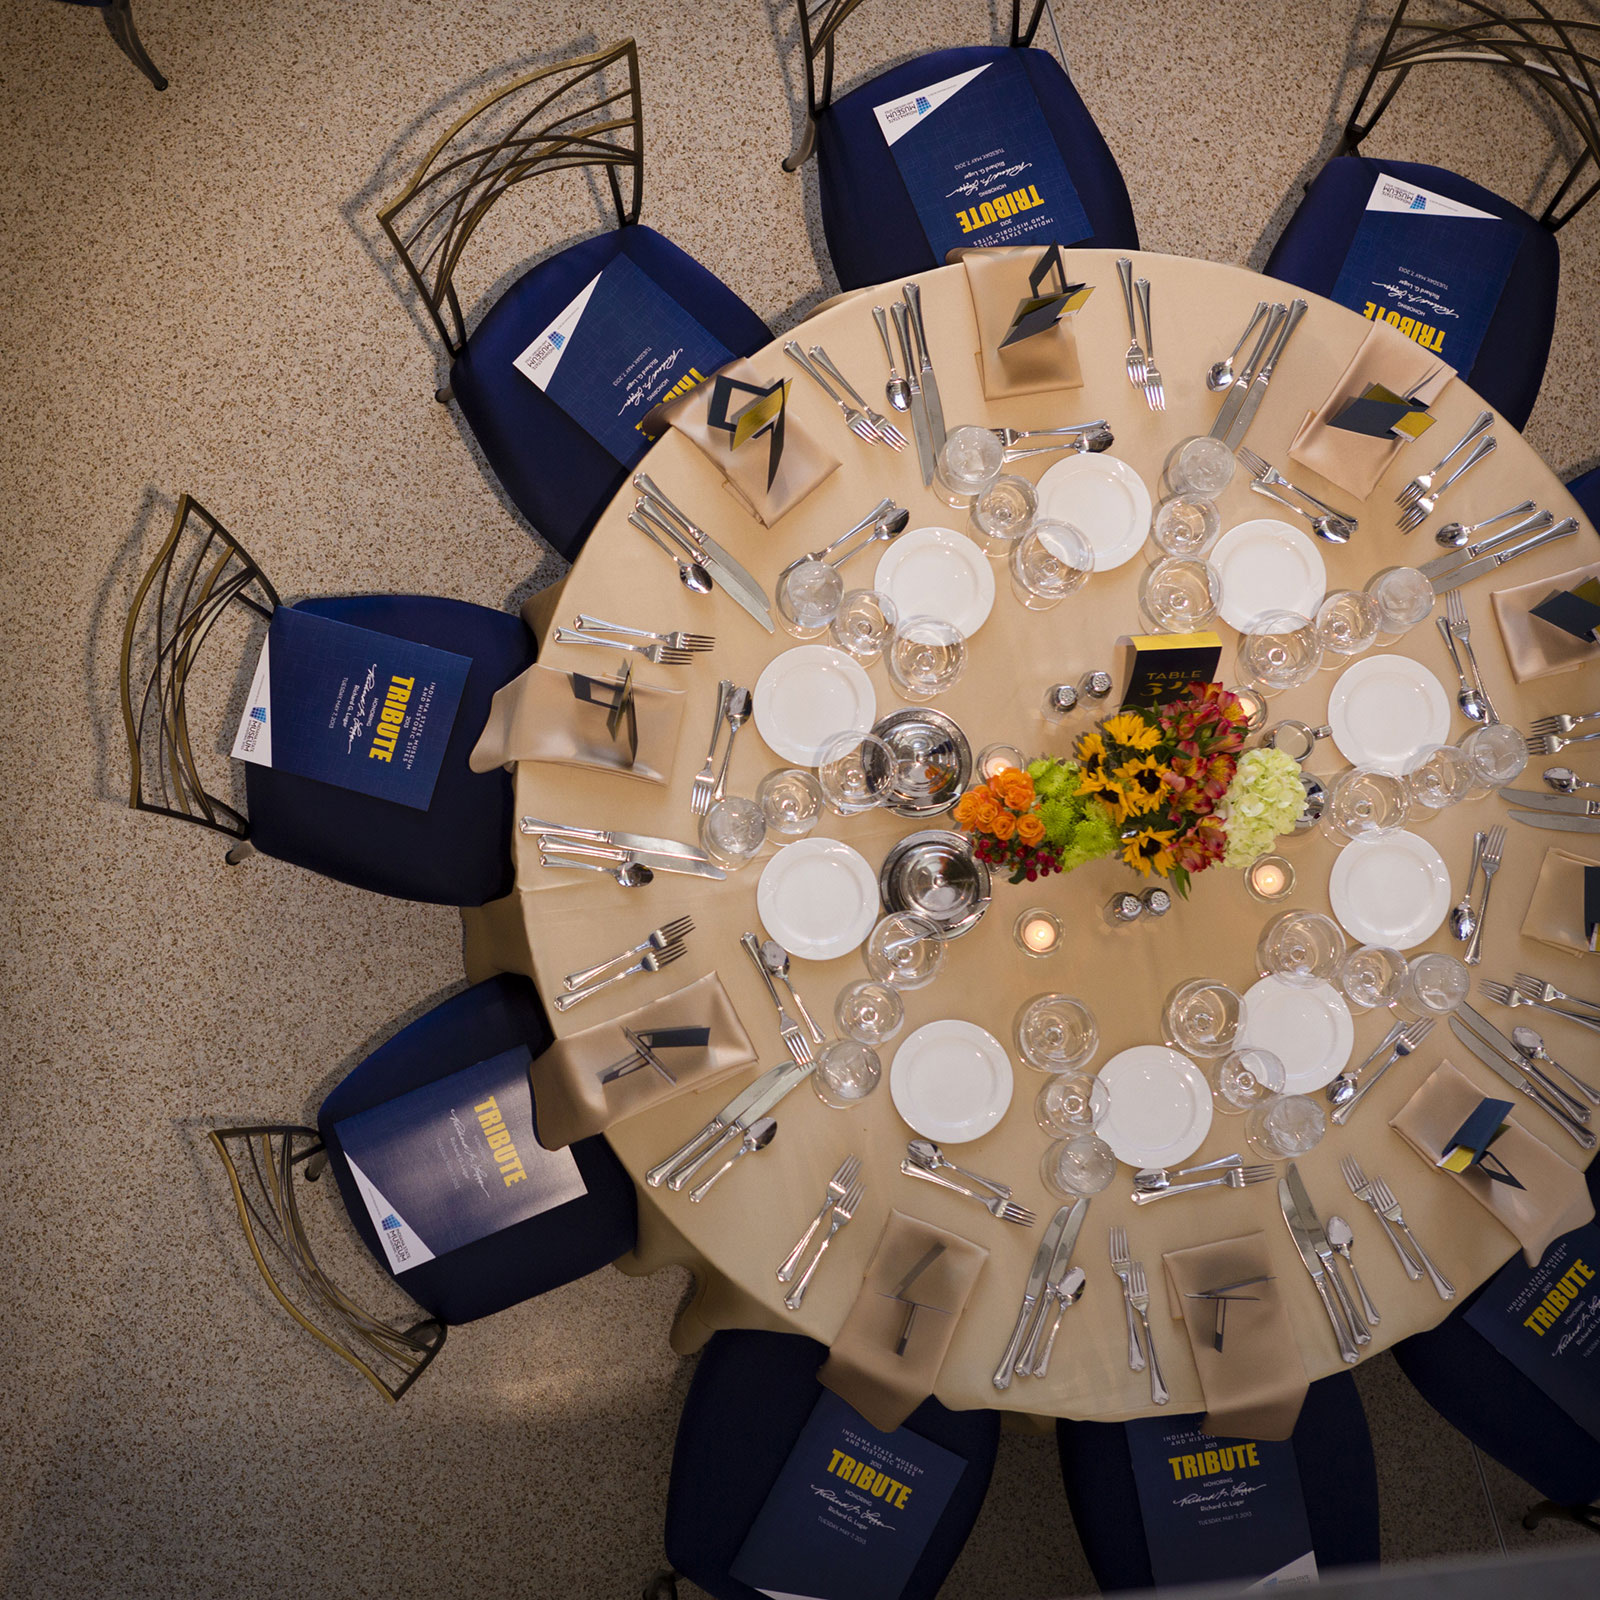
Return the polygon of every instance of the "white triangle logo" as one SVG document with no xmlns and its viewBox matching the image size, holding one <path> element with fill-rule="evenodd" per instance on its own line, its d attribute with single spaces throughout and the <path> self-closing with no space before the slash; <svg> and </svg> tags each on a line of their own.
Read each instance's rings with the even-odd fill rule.
<svg viewBox="0 0 1600 1600">
<path fill-rule="evenodd" d="M 976 69 L 941 81 L 905 97 L 874 107 L 874 113 L 887 144 L 892 145 L 919 124 L 983 72 L 990 63 L 986 63 Z"/>
<path fill-rule="evenodd" d="M 365 1202 L 374 1228 L 383 1244 L 391 1270 L 397 1274 L 433 1259 L 435 1255 L 415 1233 L 352 1159 L 346 1154 L 345 1158 Z"/>
<path fill-rule="evenodd" d="M 559 365 L 564 351 L 602 275 L 597 274 L 580 293 L 537 338 L 515 359 L 513 365 L 542 390 L 546 389 Z"/>
</svg>

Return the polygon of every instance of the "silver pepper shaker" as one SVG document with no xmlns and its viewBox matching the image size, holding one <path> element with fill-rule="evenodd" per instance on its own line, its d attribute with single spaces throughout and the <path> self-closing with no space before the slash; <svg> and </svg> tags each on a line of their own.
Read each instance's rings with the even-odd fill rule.
<svg viewBox="0 0 1600 1600">
<path fill-rule="evenodd" d="M 1084 674 L 1076 687 L 1080 699 L 1091 702 L 1104 702 L 1111 696 L 1113 685 L 1110 674 L 1102 670 L 1096 670 Z"/>
<path fill-rule="evenodd" d="M 1114 927 L 1126 925 L 1136 921 L 1145 913 L 1145 905 L 1140 896 L 1132 893 L 1117 893 L 1105 905 L 1103 914 L 1107 923 Z"/>
<path fill-rule="evenodd" d="M 1079 691 L 1070 684 L 1061 683 L 1050 686 L 1045 692 L 1041 709 L 1045 720 L 1052 723 L 1062 723 L 1079 705 Z"/>
<path fill-rule="evenodd" d="M 1153 886 L 1144 892 L 1140 897 L 1146 915 L 1153 917 L 1164 916 L 1172 907 L 1172 898 L 1170 892 L 1159 886 Z"/>
</svg>

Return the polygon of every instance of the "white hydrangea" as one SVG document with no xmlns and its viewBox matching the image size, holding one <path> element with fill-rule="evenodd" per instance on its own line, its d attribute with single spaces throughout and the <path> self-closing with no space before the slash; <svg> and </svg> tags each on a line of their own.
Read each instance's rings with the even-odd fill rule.
<svg viewBox="0 0 1600 1600">
<path fill-rule="evenodd" d="M 1278 835 L 1289 831 L 1304 812 L 1305 798 L 1300 766 L 1293 758 L 1273 748 L 1258 748 L 1241 755 L 1232 783 L 1224 797 L 1226 849 L 1224 865 L 1241 869 L 1272 847 Z"/>
</svg>

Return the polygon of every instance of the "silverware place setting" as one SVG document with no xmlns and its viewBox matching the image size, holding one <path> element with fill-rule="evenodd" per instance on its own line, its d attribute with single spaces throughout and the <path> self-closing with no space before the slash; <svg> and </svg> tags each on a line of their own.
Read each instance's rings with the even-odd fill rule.
<svg viewBox="0 0 1600 1600">
<path fill-rule="evenodd" d="M 679 574 L 687 587 L 698 588 L 703 577 L 706 586 L 700 592 L 709 592 L 712 580 L 768 633 L 775 632 L 770 603 L 763 589 L 743 566 L 674 503 L 645 472 L 634 475 L 632 485 L 641 498 L 633 516 L 641 518 L 638 527 L 651 520 L 667 531 L 673 541 L 689 555 L 691 567 L 698 569 L 698 576 Z"/>
<path fill-rule="evenodd" d="M 1075 450 L 1081 453 L 1103 453 L 1115 442 L 1115 435 L 1107 422 L 1101 419 L 1093 422 L 1058 428 L 1020 429 L 1009 427 L 996 427 L 989 430 L 1003 444 L 1002 463 L 1065 450 Z M 1028 445 L 1028 440 L 1057 439 L 1060 443 Z"/>
<path fill-rule="evenodd" d="M 1331 1120 L 1341 1127 L 1345 1124 L 1364 1098 L 1396 1062 L 1415 1052 L 1427 1038 L 1434 1025 L 1433 1018 L 1423 1018 L 1405 1025 L 1395 1025 L 1378 1048 L 1352 1072 L 1342 1073 L 1328 1088 L 1329 1097 L 1336 1104 Z M 1368 1076 L 1367 1069 L 1380 1057 L 1384 1058 Z"/>
<path fill-rule="evenodd" d="M 1046 1227 L 1033 1259 L 1021 1299 L 1015 1324 L 992 1378 L 993 1387 L 1003 1390 L 1009 1387 L 1036 1316 L 1043 1318 L 1047 1288 L 1053 1277 L 1062 1289 L 1066 1279 L 1057 1275 L 1058 1262 L 1061 1273 L 1067 1270 L 1089 1206 L 1088 1198 L 1081 1198 L 1070 1206 L 1060 1206 Z"/>
<path fill-rule="evenodd" d="M 1488 693 L 1471 643 L 1471 629 L 1465 608 L 1465 599 L 1457 589 L 1446 594 L 1446 619 L 1450 636 L 1465 651 L 1467 663 L 1471 671 L 1474 694 L 1481 713 L 1480 717 L 1471 720 L 1481 720 L 1491 724 L 1500 722 Z"/>
<path fill-rule="evenodd" d="M 1248 371 L 1230 389 L 1212 429 L 1212 436 L 1222 438 L 1228 449 L 1238 451 L 1263 402 L 1271 381 L 1293 335 L 1309 308 L 1307 300 L 1297 298 L 1291 302 L 1281 321 L 1275 325 L 1269 315 L 1266 357 L 1252 374 Z"/>
<path fill-rule="evenodd" d="M 1542 1036 L 1530 1025 L 1513 1026 L 1511 1037 L 1514 1048 L 1527 1059 L 1543 1068 L 1549 1068 L 1592 1107 L 1600 1107 L 1600 1090 L 1578 1077 L 1550 1054 Z M 1492 1002 L 1511 1007 L 1519 1002 L 1531 1004 L 1509 986 L 1483 979 L 1478 987 Z M 1567 1012 L 1553 1012 L 1571 1021 L 1583 1021 Z M 1569 1093 L 1565 1097 L 1572 1105 L 1578 1106 Z M 1579 1120 L 1591 1120 L 1586 1113 Z M 1599 1020 L 1593 1025 L 1600 1027 Z"/>
<path fill-rule="evenodd" d="M 646 949 L 638 959 L 617 972 L 553 997 L 551 1003 L 556 1011 L 563 1012 L 606 989 L 637 975 L 658 973 L 678 961 L 686 951 L 685 934 L 667 940 L 661 946 Z"/>
<path fill-rule="evenodd" d="M 664 1185 L 672 1192 L 680 1191 L 703 1165 L 734 1140 L 742 1140 L 754 1125 L 810 1074 L 810 1066 L 785 1062 L 761 1074 L 708 1121 L 677 1150 L 646 1172 L 645 1184 L 653 1189 Z"/>
<path fill-rule="evenodd" d="M 1208 1179 L 1156 1188 L 1136 1188 L 1130 1196 L 1135 1205 L 1143 1206 L 1160 1200 L 1211 1189 L 1224 1188 L 1238 1189 L 1273 1180 L 1278 1176 L 1275 1164 L 1257 1165 L 1230 1165 L 1216 1176 Z"/>
<path fill-rule="evenodd" d="M 1263 458 L 1241 445 L 1236 453 L 1239 461 L 1252 476 L 1251 490 L 1267 495 L 1308 520 L 1316 534 L 1329 542 L 1343 544 L 1359 529 L 1356 517 L 1337 510 L 1297 485 Z M 1268 491 L 1272 489 L 1281 489 L 1304 500 L 1313 510 L 1308 512 L 1284 499 L 1281 495 Z"/>
<path fill-rule="evenodd" d="M 557 644 L 587 645 L 640 656 L 657 665 L 682 666 L 690 664 L 693 658 L 690 651 L 654 641 L 614 639 L 587 632 L 558 627 L 554 630 L 553 642 Z"/>
<path fill-rule="evenodd" d="M 938 1173 L 908 1157 L 900 1162 L 900 1170 L 903 1175 L 925 1181 L 978 1202 L 999 1220 L 1030 1228 L 1037 1219 L 1032 1211 L 999 1194 L 972 1187 L 941 1177 Z"/>
<path fill-rule="evenodd" d="M 1251 334 L 1268 312 L 1270 302 L 1258 301 L 1249 321 L 1229 355 L 1224 359 L 1212 364 L 1206 375 L 1206 387 L 1215 394 L 1227 390 L 1234 380 L 1233 365 Z"/>
<path fill-rule="evenodd" d="M 1127 1360 L 1131 1372 L 1143 1372 L 1147 1365 L 1139 1335 L 1139 1329 L 1131 1301 L 1127 1298 L 1130 1262 L 1129 1246 L 1126 1231 L 1122 1226 L 1112 1226 L 1108 1233 L 1108 1249 L 1112 1268 L 1122 1288 L 1126 1316 L 1128 1343 Z"/>
<path fill-rule="evenodd" d="M 1344 1362 L 1353 1365 L 1359 1360 L 1359 1345 L 1371 1343 L 1372 1333 L 1345 1288 L 1337 1270 L 1334 1253 L 1324 1227 L 1293 1161 L 1277 1184 L 1280 1209 L 1303 1263 L 1317 1290 Z"/>
<path fill-rule="evenodd" d="M 784 1305 L 791 1312 L 799 1310 L 809 1285 L 837 1234 L 850 1222 L 864 1195 L 864 1185 L 857 1179 L 831 1208 L 827 1223 L 827 1229 L 810 1261 L 792 1290 L 785 1296 Z"/>
<path fill-rule="evenodd" d="M 1457 637 L 1446 616 L 1435 617 L 1435 624 L 1448 653 L 1458 681 L 1457 705 L 1464 716 L 1475 724 L 1486 724 L 1490 719 L 1480 691 L 1475 683 L 1469 682 L 1457 644 Z M 1459 598 L 1452 593 L 1446 596 L 1447 602 Z"/>
<path fill-rule="evenodd" d="M 1480 862 L 1480 869 L 1484 878 L 1482 897 L 1475 910 L 1476 925 L 1472 930 L 1462 961 L 1469 966 L 1481 964 L 1481 943 L 1489 908 L 1493 880 L 1500 867 L 1506 835 L 1505 825 L 1495 825 L 1488 830 Z"/>
<path fill-rule="evenodd" d="M 1130 258 L 1117 258 L 1116 266 L 1124 299 L 1130 338 L 1130 343 L 1124 359 L 1126 375 L 1131 386 L 1144 393 L 1147 365 L 1146 354 L 1140 342 L 1135 309 L 1133 268 Z"/>
<path fill-rule="evenodd" d="M 1556 1122 L 1568 1136 L 1586 1150 L 1594 1150 L 1600 1141 L 1590 1127 L 1590 1108 L 1555 1083 L 1536 1061 L 1518 1051 L 1513 1041 L 1464 1001 L 1450 1017 L 1450 1031 L 1483 1065 Z"/>
<path fill-rule="evenodd" d="M 640 868 L 647 874 L 639 881 L 646 884 L 656 871 L 723 880 L 727 874 L 696 845 L 665 838 L 565 824 L 527 815 L 519 818 L 519 832 L 537 839 L 542 865 L 587 868 L 615 873 L 622 867 Z"/>
<path fill-rule="evenodd" d="M 1416 1281 L 1425 1270 L 1440 1298 L 1447 1301 L 1455 1298 L 1456 1290 L 1436 1268 L 1405 1222 L 1401 1208 L 1393 1193 L 1381 1178 L 1368 1179 L 1355 1157 L 1341 1157 L 1341 1172 L 1353 1197 L 1370 1207 L 1387 1235 L 1409 1278 Z"/>
<path fill-rule="evenodd" d="M 1409 509 L 1433 488 L 1434 480 L 1464 448 L 1488 430 L 1494 420 L 1491 411 L 1482 410 L 1472 425 L 1429 472 L 1421 474 L 1407 482 L 1396 495 L 1396 504 L 1403 509 Z"/>
<path fill-rule="evenodd" d="M 690 1192 L 688 1198 L 690 1203 L 700 1203 L 713 1186 L 741 1159 L 765 1149 L 775 1138 L 778 1128 L 777 1119 L 767 1116 L 758 1119 L 751 1124 L 732 1153 L 709 1177 Z"/>
<path fill-rule="evenodd" d="M 693 917 L 683 916 L 652 930 L 643 941 L 630 948 L 591 966 L 566 975 L 562 981 L 564 991 L 571 992 L 582 988 L 591 983 L 614 967 L 650 952 L 661 953 L 674 944 L 682 942 L 694 928 Z"/>
<path fill-rule="evenodd" d="M 853 406 L 835 389 L 817 365 L 805 352 L 796 340 L 787 340 L 782 349 L 823 391 L 843 413 L 849 431 L 868 444 L 875 444 L 886 441 L 877 428 L 869 419 L 859 405 Z"/>
<path fill-rule="evenodd" d="M 1465 459 L 1449 473 L 1437 487 L 1419 495 L 1408 502 L 1397 524 L 1401 532 L 1408 533 L 1416 530 L 1434 513 L 1444 493 L 1464 475 L 1494 452 L 1497 447 L 1497 439 L 1493 434 L 1479 442 Z"/>
<path fill-rule="evenodd" d="M 1161 1373 L 1148 1315 L 1149 1293 L 1143 1262 L 1132 1258 L 1128 1264 L 1124 1288 L 1125 1301 L 1137 1318 L 1147 1353 L 1151 1400 L 1154 1405 L 1165 1406 L 1170 1398 Z"/>
<path fill-rule="evenodd" d="M 851 1153 L 840 1164 L 828 1182 L 822 1203 L 814 1217 L 777 1270 L 776 1275 L 778 1283 L 787 1284 L 793 1280 L 799 1267 L 799 1263 L 817 1232 L 827 1221 L 836 1207 L 845 1197 L 860 1174 L 862 1160 Z"/>
<path fill-rule="evenodd" d="M 781 1041 L 793 1060 L 800 1064 L 812 1064 L 815 1058 L 811 1033 L 789 1012 L 774 980 L 774 973 L 763 956 L 760 943 L 753 932 L 747 931 L 740 936 L 740 944 L 750 958 L 762 979 L 776 1010 Z"/>
<path fill-rule="evenodd" d="M 869 423 L 881 439 L 897 452 L 903 450 L 907 442 L 898 429 L 885 417 L 866 402 L 819 344 L 808 349 L 811 359 L 828 374 L 861 409 Z"/>
<path fill-rule="evenodd" d="M 1144 374 L 1143 389 L 1147 405 L 1151 411 L 1164 411 L 1167 407 L 1162 377 L 1156 364 L 1151 316 L 1150 281 L 1140 277 L 1134 282 L 1144 333 Z"/>
</svg>

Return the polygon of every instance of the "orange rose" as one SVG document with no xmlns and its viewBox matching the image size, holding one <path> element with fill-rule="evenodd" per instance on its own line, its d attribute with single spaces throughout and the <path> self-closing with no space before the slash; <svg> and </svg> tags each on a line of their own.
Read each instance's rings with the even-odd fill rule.
<svg viewBox="0 0 1600 1600">
<path fill-rule="evenodd" d="M 1001 798 L 1008 807 L 1015 811 L 1026 811 L 1033 803 L 1035 796 L 1032 780 L 1021 772 L 1008 772 L 1002 774 L 996 785 Z"/>
<path fill-rule="evenodd" d="M 1045 830 L 1043 822 L 1037 815 L 1029 814 L 1018 819 L 1016 825 L 1016 837 L 1026 846 L 1036 846 L 1044 839 Z"/>
<path fill-rule="evenodd" d="M 978 801 L 978 791 L 968 791 L 961 796 L 953 811 L 953 817 L 958 826 L 965 828 L 972 826 Z"/>
<path fill-rule="evenodd" d="M 1004 815 L 1009 819 L 1009 815 L 991 798 L 986 795 L 978 801 L 974 814 L 974 825 L 982 831 L 996 831 L 996 821 Z"/>
<path fill-rule="evenodd" d="M 1017 821 L 1009 811 L 1000 810 L 989 828 L 993 836 L 1003 842 L 1009 841 L 1017 830 Z"/>
</svg>

